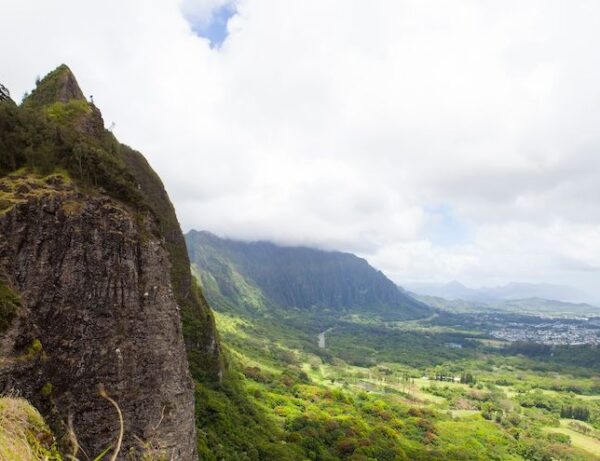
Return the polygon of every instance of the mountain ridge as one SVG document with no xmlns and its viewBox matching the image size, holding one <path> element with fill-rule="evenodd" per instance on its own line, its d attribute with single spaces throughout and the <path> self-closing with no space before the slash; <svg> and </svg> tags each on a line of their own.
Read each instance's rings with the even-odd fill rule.
<svg viewBox="0 0 600 461">
<path fill-rule="evenodd" d="M 431 309 L 409 296 L 400 289 L 380 271 L 370 266 L 366 260 L 350 253 L 327 251 L 306 247 L 289 247 L 263 241 L 245 242 L 222 238 L 205 231 L 190 231 L 185 236 L 191 261 L 199 272 L 205 287 L 212 287 L 213 296 L 222 295 L 231 300 L 235 295 L 235 284 L 229 283 L 240 275 L 248 287 L 258 289 L 268 305 L 304 310 L 321 309 L 344 312 L 372 311 L 399 318 L 416 318 L 428 315 Z"/>
</svg>

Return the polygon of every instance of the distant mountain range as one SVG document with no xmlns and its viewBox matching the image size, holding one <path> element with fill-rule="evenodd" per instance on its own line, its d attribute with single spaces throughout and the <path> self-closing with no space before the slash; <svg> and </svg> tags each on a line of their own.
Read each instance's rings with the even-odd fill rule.
<svg viewBox="0 0 600 461">
<path fill-rule="evenodd" d="M 530 315 L 539 315 L 551 317 L 579 317 L 600 316 L 600 308 L 586 303 L 571 303 L 540 298 L 530 298 L 515 300 L 507 300 L 488 302 L 478 301 L 471 301 L 460 299 L 449 299 L 438 297 L 423 295 L 413 294 L 414 297 L 427 304 L 435 308 L 456 313 L 497 312 L 525 314 Z"/>
<path fill-rule="evenodd" d="M 416 298 L 434 307 L 455 312 L 499 311 L 549 315 L 600 315 L 600 308 L 584 301 L 590 298 L 581 291 L 569 286 L 546 284 L 514 283 L 496 287 L 472 289 L 458 282 L 454 281 L 446 284 L 409 284 L 408 288 Z"/>
<path fill-rule="evenodd" d="M 542 283 L 541 284 L 512 282 L 505 285 L 494 287 L 485 287 L 473 289 L 455 281 L 444 284 L 432 284 L 426 283 L 406 285 L 407 290 L 423 295 L 439 297 L 451 300 L 459 299 L 480 302 L 490 302 L 536 298 L 574 303 L 590 302 L 590 296 L 574 287 Z"/>
<path fill-rule="evenodd" d="M 201 281 L 204 293 L 215 308 L 222 306 L 260 310 L 268 309 L 323 310 L 345 313 L 373 313 L 395 319 L 407 319 L 423 317 L 431 314 L 431 308 L 415 299 L 399 288 L 381 272 L 369 265 L 367 261 L 352 254 L 339 252 L 332 252 L 303 247 L 286 247 L 267 242 L 244 242 L 220 238 L 208 232 L 191 231 L 185 236 L 193 269 Z"/>
</svg>

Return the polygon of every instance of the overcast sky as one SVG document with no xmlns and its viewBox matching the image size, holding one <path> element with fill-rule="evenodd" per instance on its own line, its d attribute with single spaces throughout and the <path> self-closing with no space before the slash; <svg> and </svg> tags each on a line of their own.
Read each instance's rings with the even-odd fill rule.
<svg viewBox="0 0 600 461">
<path fill-rule="evenodd" d="M 225 236 L 352 251 L 365 257 L 397 282 L 458 280 L 475 286 L 517 281 L 565 283 L 600 294 L 600 1 L 505 0 L 401 0 L 379 1 L 337 0 L 210 0 L 162 1 L 0 0 L 0 41 L 3 45 L 0 79 L 18 100 L 37 78 L 65 61 L 74 71 L 85 93 L 92 95 L 119 139 L 143 152 L 166 183 L 184 230 L 203 229 Z"/>
</svg>

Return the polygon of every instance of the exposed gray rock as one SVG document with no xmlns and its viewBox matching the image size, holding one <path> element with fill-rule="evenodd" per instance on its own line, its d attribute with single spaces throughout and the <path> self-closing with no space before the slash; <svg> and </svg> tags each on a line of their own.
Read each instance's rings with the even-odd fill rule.
<svg viewBox="0 0 600 461">
<path fill-rule="evenodd" d="M 129 452 L 139 453 L 149 447 L 167 455 L 166 459 L 191 460 L 196 458 L 193 385 L 189 374 L 177 303 L 171 286 L 169 257 L 163 241 L 156 237 L 156 223 L 150 214 L 142 215 L 101 194 L 86 195 L 59 181 L 23 194 L 17 204 L 0 216 L 0 274 L 21 297 L 22 311 L 0 341 L 0 356 L 8 358 L 0 369 L 0 390 L 18 392 L 39 407 L 54 428 L 65 431 L 70 416 L 82 447 L 91 458 L 117 439 L 118 425 L 115 409 L 97 393 L 101 383 L 119 404 L 125 418 L 125 434 L 120 459 L 125 459 Z"/>
</svg>

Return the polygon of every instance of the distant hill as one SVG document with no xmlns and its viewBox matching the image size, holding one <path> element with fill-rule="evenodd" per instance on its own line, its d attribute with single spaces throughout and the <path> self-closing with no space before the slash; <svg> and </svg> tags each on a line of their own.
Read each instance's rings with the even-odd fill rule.
<svg viewBox="0 0 600 461">
<path fill-rule="evenodd" d="M 542 314 L 566 314 L 589 315 L 600 315 L 600 308 L 586 303 L 572 303 L 533 297 L 535 298 L 511 300 L 505 301 L 501 304 L 503 308 L 517 312 L 525 313 L 534 312 Z"/>
<path fill-rule="evenodd" d="M 477 301 L 472 301 L 461 299 L 448 299 L 440 297 L 414 294 L 414 297 L 431 306 L 446 311 L 457 313 L 496 312 L 516 313 L 554 317 L 595 316 L 600 316 L 600 308 L 586 303 L 572 303 L 533 297 L 533 298 L 510 300 L 502 300 L 489 302 Z"/>
<path fill-rule="evenodd" d="M 431 314 L 431 308 L 416 300 L 400 289 L 381 272 L 369 265 L 367 261 L 349 253 L 331 252 L 302 247 L 286 247 L 267 242 L 243 242 L 220 238 L 208 232 L 191 231 L 186 236 L 190 260 L 202 283 L 206 295 L 215 307 L 224 306 L 261 310 L 283 308 L 305 310 L 320 309 L 342 313 L 376 313 L 390 318 L 403 319 L 419 318 Z"/>
<path fill-rule="evenodd" d="M 589 302 L 589 295 L 575 288 L 568 286 L 542 283 L 538 284 L 513 282 L 505 285 L 494 287 L 485 287 L 473 289 L 455 281 L 444 284 L 433 284 L 425 283 L 408 285 L 407 289 L 421 295 L 439 297 L 451 300 L 461 300 L 490 303 L 502 301 L 531 299 L 536 298 L 571 303 Z"/>
<path fill-rule="evenodd" d="M 449 300 L 472 299 L 477 293 L 477 291 L 467 287 L 459 282 L 453 281 L 445 284 L 423 283 L 405 284 L 406 289 L 417 294 L 427 296 L 444 298 Z"/>
</svg>

